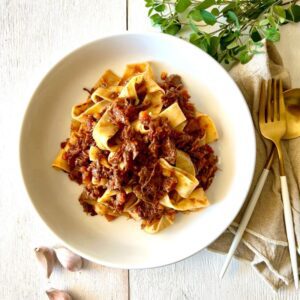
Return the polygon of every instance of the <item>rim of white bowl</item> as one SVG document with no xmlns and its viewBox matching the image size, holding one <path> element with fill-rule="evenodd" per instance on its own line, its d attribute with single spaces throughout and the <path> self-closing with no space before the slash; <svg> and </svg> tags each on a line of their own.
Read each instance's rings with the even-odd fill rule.
<svg viewBox="0 0 300 300">
<path fill-rule="evenodd" d="M 256 145 L 255 132 L 251 114 L 244 98 L 238 86 L 230 76 L 226 70 L 208 54 L 194 45 L 184 40 L 177 37 L 162 33 L 152 32 L 146 32 L 133 31 L 129 32 L 124 32 L 105 35 L 98 39 L 89 42 L 77 47 L 63 56 L 54 64 L 47 71 L 34 89 L 34 90 L 27 105 L 22 117 L 19 138 L 19 167 L 20 177 L 22 178 L 22 182 L 32 207 L 36 214 L 50 232 L 64 245 L 72 251 L 92 262 L 113 268 L 126 269 L 136 269 L 155 268 L 169 265 L 174 263 L 179 262 L 192 256 L 204 249 L 212 243 L 227 229 L 239 212 L 245 201 L 250 189 L 254 174 L 256 159 Z M 185 45 L 185 47 L 190 47 L 202 52 L 212 64 L 218 64 L 221 72 L 226 75 L 231 82 L 235 85 L 240 96 L 244 101 L 241 102 L 248 114 L 251 126 L 251 134 L 248 138 L 252 145 L 252 152 L 251 173 L 250 180 L 243 196 L 243 199 L 237 207 L 232 217 L 222 232 L 218 232 L 215 236 L 213 236 L 207 246 L 201 248 L 186 255 L 179 259 L 174 259 L 162 264 L 152 264 L 144 263 L 133 267 L 129 264 L 120 264 L 100 259 L 84 253 L 80 250 L 65 241 L 64 238 L 57 234 L 41 215 L 38 210 L 31 197 L 25 181 L 22 165 L 22 146 L 24 126 L 25 121 L 32 101 L 35 97 L 36 93 L 53 70 L 60 65 L 63 61 L 67 59 L 77 52 L 84 48 L 100 42 L 104 40 L 126 36 L 147 36 L 172 40 Z"/>
</svg>

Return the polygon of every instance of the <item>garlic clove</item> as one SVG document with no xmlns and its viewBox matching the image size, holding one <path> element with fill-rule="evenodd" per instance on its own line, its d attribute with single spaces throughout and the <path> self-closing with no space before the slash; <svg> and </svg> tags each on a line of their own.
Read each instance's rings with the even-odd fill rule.
<svg viewBox="0 0 300 300">
<path fill-rule="evenodd" d="M 46 291 L 47 297 L 48 295 L 49 300 L 72 300 L 72 297 L 66 292 L 60 290 L 54 289 L 50 289 Z"/>
<path fill-rule="evenodd" d="M 35 251 L 36 256 L 40 264 L 45 271 L 46 273 L 46 277 L 49 278 L 53 270 L 55 263 L 55 253 L 53 250 L 53 249 L 45 247 L 39 247 L 34 249 Z"/>
<path fill-rule="evenodd" d="M 62 266 L 70 271 L 74 272 L 75 271 L 79 271 L 82 267 L 83 263 L 83 259 L 78 255 L 74 253 L 66 248 L 62 247 L 58 248 L 54 248 L 58 261 L 60 262 Z"/>
</svg>

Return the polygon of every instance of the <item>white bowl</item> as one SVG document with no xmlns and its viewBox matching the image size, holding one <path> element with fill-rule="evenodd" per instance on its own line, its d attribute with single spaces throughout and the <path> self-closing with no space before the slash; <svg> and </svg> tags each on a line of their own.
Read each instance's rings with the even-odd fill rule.
<svg viewBox="0 0 300 300">
<path fill-rule="evenodd" d="M 209 245 L 227 228 L 239 211 L 245 199 L 252 179 L 255 162 L 255 139 L 252 121 L 248 108 L 239 89 L 224 69 L 208 55 L 194 46 L 178 38 L 162 34 L 145 33 L 141 34 L 130 33 L 106 37 L 85 45 L 63 58 L 44 78 L 33 95 L 24 118 L 20 144 L 20 159 L 23 177 L 28 193 L 37 212 L 47 225 L 66 246 L 89 260 L 108 266 L 122 268 L 145 268 L 165 265 L 184 259 Z M 192 97 L 191 99 L 198 109 L 210 115 L 216 123 L 220 136 L 219 141 L 213 146 L 220 159 L 220 169 L 207 193 L 212 204 L 204 211 L 177 216 L 174 225 L 155 235 L 146 234 L 135 221 L 121 218 L 108 223 L 105 218 L 100 216 L 90 217 L 83 212 L 78 200 L 82 188 L 69 180 L 67 175 L 51 168 L 51 163 L 58 151 L 60 142 L 69 136 L 71 106 L 85 99 L 86 95 L 82 88 L 92 86 L 103 71 L 109 68 L 122 74 L 126 64 L 141 61 L 150 61 L 157 76 L 163 71 L 180 74 Z"/>
</svg>

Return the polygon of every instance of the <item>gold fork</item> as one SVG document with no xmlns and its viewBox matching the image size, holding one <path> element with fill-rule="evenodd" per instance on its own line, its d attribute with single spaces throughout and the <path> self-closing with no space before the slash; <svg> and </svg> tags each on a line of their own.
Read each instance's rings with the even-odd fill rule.
<svg viewBox="0 0 300 300">
<path fill-rule="evenodd" d="M 284 163 L 281 145 L 281 140 L 286 131 L 286 114 L 283 93 L 282 80 L 268 80 L 267 89 L 266 91 L 266 85 L 264 81 L 262 82 L 259 112 L 259 124 L 262 135 L 267 139 L 271 140 L 275 146 L 277 150 L 279 160 L 281 188 L 284 211 L 285 224 L 288 242 L 295 287 L 298 289 L 298 277 L 297 256 L 295 238 L 292 215 L 292 213 L 286 176 L 285 175 Z"/>
</svg>

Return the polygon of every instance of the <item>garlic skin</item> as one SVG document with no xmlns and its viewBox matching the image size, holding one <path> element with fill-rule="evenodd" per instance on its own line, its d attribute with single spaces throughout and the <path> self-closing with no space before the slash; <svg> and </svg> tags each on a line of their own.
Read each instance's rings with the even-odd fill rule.
<svg viewBox="0 0 300 300">
<path fill-rule="evenodd" d="M 54 267 L 56 259 L 54 250 L 53 249 L 45 247 L 38 247 L 34 249 L 35 251 L 36 256 L 40 264 L 44 270 L 46 274 L 47 279 L 48 278 L 50 277 Z"/>
<path fill-rule="evenodd" d="M 66 248 L 62 247 L 58 247 L 60 248 L 54 248 L 54 250 L 56 254 L 58 260 L 64 268 L 68 269 L 68 270 L 73 272 L 78 271 L 82 268 L 83 263 L 83 259 L 78 255 L 74 253 Z"/>
<path fill-rule="evenodd" d="M 46 293 L 49 299 L 50 300 L 72 300 L 72 297 L 66 292 L 60 290 L 54 289 L 53 288 L 48 290 L 47 289 Z"/>
</svg>

